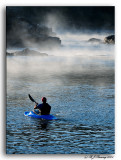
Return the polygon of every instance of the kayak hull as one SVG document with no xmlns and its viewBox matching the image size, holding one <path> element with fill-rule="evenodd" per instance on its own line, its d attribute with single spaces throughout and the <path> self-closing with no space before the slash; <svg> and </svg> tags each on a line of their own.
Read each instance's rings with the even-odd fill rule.
<svg viewBox="0 0 121 160">
<path fill-rule="evenodd" d="M 30 117 L 41 119 L 50 120 L 57 120 L 57 118 L 55 116 L 51 115 L 39 115 L 35 113 L 32 111 L 28 112 L 25 112 L 24 115 Z"/>
</svg>

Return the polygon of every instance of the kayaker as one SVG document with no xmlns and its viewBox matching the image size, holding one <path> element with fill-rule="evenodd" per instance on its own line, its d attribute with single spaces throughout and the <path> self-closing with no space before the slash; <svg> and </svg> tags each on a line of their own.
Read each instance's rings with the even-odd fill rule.
<svg viewBox="0 0 121 160">
<path fill-rule="evenodd" d="M 47 100 L 46 97 L 42 97 L 42 104 L 36 104 L 34 107 L 34 109 L 39 109 L 40 114 L 43 115 L 49 115 L 50 113 L 51 107 L 47 102 L 46 104 Z M 37 113 L 36 112 L 36 114 L 37 114 Z"/>
</svg>

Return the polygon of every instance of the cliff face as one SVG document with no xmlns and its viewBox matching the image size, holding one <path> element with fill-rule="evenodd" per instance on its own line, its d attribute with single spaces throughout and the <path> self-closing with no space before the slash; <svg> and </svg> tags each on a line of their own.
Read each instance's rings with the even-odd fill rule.
<svg viewBox="0 0 121 160">
<path fill-rule="evenodd" d="M 7 39 L 7 48 L 18 47 L 22 48 L 31 47 L 35 47 L 43 49 L 44 48 L 53 48 L 61 46 L 61 41 L 52 30 L 52 29 L 42 25 L 29 21 L 25 18 L 22 18 L 18 16 L 16 16 L 14 20 L 12 16 L 12 20 L 9 20 L 8 18 L 7 25 L 7 29 L 6 27 L 7 33 L 6 35 Z"/>
</svg>

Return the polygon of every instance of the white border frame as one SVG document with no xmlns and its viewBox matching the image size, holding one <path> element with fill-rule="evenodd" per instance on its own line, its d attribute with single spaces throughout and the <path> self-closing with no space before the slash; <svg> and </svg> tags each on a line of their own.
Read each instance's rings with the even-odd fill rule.
<svg viewBox="0 0 121 160">
<path fill-rule="evenodd" d="M 5 90 L 6 79 L 5 70 L 6 72 L 5 52 L 6 46 L 5 48 L 6 42 L 6 34 L 5 36 L 6 28 L 6 13 L 5 15 L 6 6 L 115 6 L 115 21 L 116 27 L 115 32 L 116 36 L 115 63 L 116 63 L 115 68 L 116 77 L 115 88 L 115 96 L 116 94 L 115 103 L 115 128 L 116 138 L 115 140 L 116 144 L 115 151 L 115 155 L 109 155 L 112 157 L 109 157 L 104 155 L 103 154 L 101 159 L 106 159 L 105 158 L 106 156 L 108 160 L 119 160 L 121 157 L 121 128 L 121 100 L 120 102 L 121 96 L 121 84 L 120 86 L 121 80 L 121 68 L 120 70 L 121 64 L 121 51 L 119 43 L 121 43 L 120 35 L 121 29 L 121 20 L 120 22 L 121 9 L 120 0 L 110 0 L 104 1 L 106 0 L 100 0 L 100 3 L 96 0 L 87 0 L 83 1 L 79 0 L 73 0 L 73 2 L 69 1 L 71 0 L 66 0 L 66 2 L 63 1 L 65 0 L 46 0 L 42 1 L 36 0 L 31 1 L 29 0 L 23 1 L 25 0 L 1 0 L 0 3 L 0 159 L 3 160 L 13 160 L 20 159 L 25 160 L 29 159 L 30 160 L 34 159 L 49 160 L 70 160 L 95 159 L 99 160 L 101 158 L 96 157 L 93 155 L 64 155 L 40 155 L 37 154 L 33 155 L 26 155 L 28 154 L 22 155 L 6 155 L 4 152 L 6 144 L 5 143 L 5 136 L 6 124 L 5 126 L 6 115 L 4 114 L 6 105 L 5 95 L 6 89 Z"/>
</svg>

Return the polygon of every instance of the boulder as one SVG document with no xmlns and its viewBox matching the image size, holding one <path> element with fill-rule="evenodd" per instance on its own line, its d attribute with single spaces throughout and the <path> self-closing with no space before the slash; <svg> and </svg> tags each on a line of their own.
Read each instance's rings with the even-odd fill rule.
<svg viewBox="0 0 121 160">
<path fill-rule="evenodd" d="M 101 39 L 93 38 L 92 38 L 88 40 L 88 42 L 95 43 L 101 43 L 103 41 Z"/>
<path fill-rule="evenodd" d="M 115 44 L 115 35 L 111 35 L 104 38 L 104 43 L 109 44 Z"/>
</svg>

